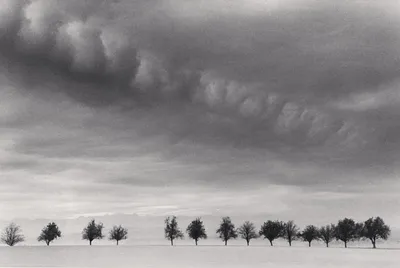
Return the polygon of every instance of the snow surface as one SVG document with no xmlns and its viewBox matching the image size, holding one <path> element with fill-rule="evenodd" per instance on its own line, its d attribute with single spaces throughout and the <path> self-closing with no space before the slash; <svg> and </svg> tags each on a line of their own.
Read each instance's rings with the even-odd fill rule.
<svg viewBox="0 0 400 268">
<path fill-rule="evenodd" d="M 231 268 L 252 267 L 272 267 L 276 268 L 297 267 L 311 268 L 318 267 L 330 268 L 328 267 L 353 268 L 400 267 L 400 249 L 384 249 L 350 248 L 297 247 L 241 246 L 231 245 L 233 246 L 176 246 L 172 247 L 166 246 L 57 246 L 38 246 L 0 247 L 0 267 L 117 267 L 137 267 L 188 268 L 227 267 Z"/>
</svg>

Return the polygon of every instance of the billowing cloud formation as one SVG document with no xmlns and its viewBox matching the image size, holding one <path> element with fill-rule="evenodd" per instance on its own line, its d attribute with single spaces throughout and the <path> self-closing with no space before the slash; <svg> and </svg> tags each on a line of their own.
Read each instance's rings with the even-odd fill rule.
<svg viewBox="0 0 400 268">
<path fill-rule="evenodd" d="M 396 165 L 400 150 L 398 108 L 400 37 L 399 5 L 395 0 L 373 1 L 344 1 L 337 3 L 327 0 L 245 1 L 149 0 L 145 1 L 51 0 L 0 0 L 0 59 L 4 77 L 2 83 L 13 88 L 2 89 L 12 105 L 7 106 L 0 122 L 7 130 L 28 128 L 25 134 L 12 144 L 3 145 L 17 153 L 49 158 L 102 158 L 122 158 L 130 164 L 130 155 L 151 154 L 151 163 L 160 158 L 170 165 L 171 174 L 157 172 L 157 176 L 167 176 L 169 180 L 183 183 L 176 174 L 195 182 L 220 187 L 224 179 L 243 186 L 246 180 L 297 185 L 324 185 L 329 188 L 335 181 L 339 185 L 368 180 L 381 172 L 387 182 L 397 175 Z M 129 175 L 117 173 L 113 181 L 136 185 L 159 179 L 144 174 L 145 179 L 124 180 Z M 11 160 L 19 157 L 8 153 L 9 161 L 5 164 L 12 170 L 19 166 L 32 167 L 40 164 L 30 158 L 21 162 Z M 135 170 L 117 165 L 109 168 L 132 174 Z M 38 125 L 47 130 L 47 140 L 41 137 Z M 68 159 L 66 165 L 76 165 Z M 103 164 L 96 163 L 93 171 Z"/>
<path fill-rule="evenodd" d="M 71 74 L 79 76 L 92 76 L 97 79 L 104 77 L 112 79 L 114 83 L 128 83 L 135 74 L 138 63 L 136 57 L 136 50 L 129 38 L 121 34 L 116 34 L 110 29 L 101 25 L 101 20 L 96 19 L 96 14 L 92 14 L 94 8 L 101 10 L 102 5 L 98 5 L 93 1 L 86 1 L 82 4 L 78 1 L 71 1 L 67 3 L 60 1 L 48 1 L 3 1 L 2 16 L 2 45 L 7 47 L 8 51 L 29 60 L 51 65 Z"/>
<path fill-rule="evenodd" d="M 390 42 L 390 35 L 380 30 L 382 18 L 377 16 L 377 22 L 369 28 L 364 25 L 366 18 L 360 13 L 373 11 L 368 4 L 362 6 L 366 10 L 357 10 L 357 5 L 350 4 L 331 6 L 327 2 L 313 3 L 313 7 L 302 9 L 278 7 L 276 3 L 263 4 L 259 2 L 227 4 L 228 11 L 218 11 L 219 2 L 202 6 L 191 1 L 181 6 L 168 1 L 151 1 L 145 4 L 138 1 L 56 1 L 52 0 L 10 1 L 3 2 L 1 29 L 3 52 L 40 68 L 48 68 L 79 80 L 93 83 L 109 92 L 128 92 L 134 99 L 144 97 L 151 102 L 168 97 L 169 101 L 183 99 L 188 102 L 199 103 L 217 115 L 216 119 L 227 122 L 222 114 L 229 114 L 229 128 L 247 128 L 252 140 L 290 143 L 315 145 L 328 144 L 358 147 L 369 134 L 366 128 L 340 116 L 331 116 L 323 107 L 326 102 L 353 91 L 379 84 L 395 75 L 397 64 L 393 59 L 394 44 L 375 39 L 377 34 Z M 290 5 L 298 6 L 305 5 L 307 1 L 293 1 Z M 253 7 L 264 11 L 251 13 L 244 10 Z M 350 35 L 355 31 L 359 35 L 357 41 Z M 78 93 L 81 97 L 90 99 L 90 94 Z M 320 23 L 321 14 L 326 15 L 324 24 Z M 244 126 L 240 121 L 248 122 Z"/>
</svg>

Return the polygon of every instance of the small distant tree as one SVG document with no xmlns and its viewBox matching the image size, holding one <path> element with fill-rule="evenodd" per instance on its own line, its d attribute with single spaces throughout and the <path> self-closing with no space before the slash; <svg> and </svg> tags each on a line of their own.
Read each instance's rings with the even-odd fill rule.
<svg viewBox="0 0 400 268">
<path fill-rule="evenodd" d="M 306 241 L 309 243 L 309 247 L 311 247 L 311 243 L 314 239 L 315 240 L 319 239 L 319 235 L 318 228 L 312 225 L 308 225 L 304 230 L 304 231 L 300 233 L 300 237 L 304 240 L 302 241 Z"/>
<path fill-rule="evenodd" d="M 319 229 L 319 237 L 326 245 L 326 247 L 329 247 L 329 243 L 335 238 L 335 232 L 336 226 L 333 224 L 328 225 L 324 226 Z"/>
<path fill-rule="evenodd" d="M 292 245 L 292 241 L 297 239 L 299 233 L 299 229 L 292 219 L 291 221 L 289 221 L 283 225 L 283 236 L 288 242 L 290 247 Z"/>
<path fill-rule="evenodd" d="M 361 233 L 361 237 L 368 239 L 370 239 L 372 243 L 374 250 L 376 247 L 376 241 L 379 239 L 387 240 L 389 238 L 391 231 L 389 226 L 385 224 L 385 223 L 382 218 L 378 217 L 374 218 L 370 218 L 366 221 L 364 223 Z"/>
<path fill-rule="evenodd" d="M 171 241 L 171 246 L 173 246 L 173 241 L 176 239 L 183 239 L 184 237 L 184 235 L 179 228 L 178 225 L 176 216 L 171 217 L 173 218 L 167 217 L 165 220 L 165 230 L 164 228 L 165 234 L 165 238 Z"/>
<path fill-rule="evenodd" d="M 196 246 L 198 245 L 198 240 L 201 239 L 207 239 L 207 236 L 204 225 L 200 218 L 197 218 L 190 223 L 186 230 L 190 238 L 194 239 Z"/>
<path fill-rule="evenodd" d="M 25 239 L 22 233 L 22 231 L 20 227 L 14 223 L 10 223 L 4 230 L 0 238 L 1 242 L 6 244 L 9 246 L 13 246 L 21 242 L 25 241 Z"/>
<path fill-rule="evenodd" d="M 84 240 L 88 240 L 90 245 L 92 245 L 92 241 L 96 239 L 98 239 L 99 240 L 104 238 L 102 231 L 104 227 L 102 223 L 96 224 L 95 220 L 93 218 L 84 229 L 82 232 L 82 239 Z"/>
<path fill-rule="evenodd" d="M 235 229 L 235 227 L 230 218 L 231 217 L 223 217 L 219 227 L 216 232 L 219 236 L 225 243 L 225 247 L 227 244 L 228 240 L 237 238 L 237 233 Z"/>
<path fill-rule="evenodd" d="M 280 221 L 266 221 L 268 222 L 264 222 L 264 223 L 261 227 L 259 234 L 270 241 L 270 245 L 273 246 L 273 241 L 278 238 L 283 237 L 284 233 L 284 223 Z"/>
<path fill-rule="evenodd" d="M 251 239 L 255 239 L 258 237 L 255 226 L 254 225 L 252 222 L 246 221 L 239 227 L 237 231 L 241 238 L 247 241 L 247 246 L 249 246 L 250 242 Z"/>
<path fill-rule="evenodd" d="M 345 218 L 343 220 L 339 220 L 335 230 L 335 236 L 336 240 L 340 240 L 344 242 L 345 248 L 347 248 L 347 244 L 349 241 L 353 241 L 360 238 L 360 233 L 362 229 L 362 224 L 358 223 L 356 223 L 353 219 Z"/>
<path fill-rule="evenodd" d="M 113 226 L 109 233 L 109 240 L 111 241 L 115 240 L 116 241 L 116 245 L 119 245 L 119 241 L 124 240 L 126 240 L 128 237 L 128 230 L 120 225 L 118 226 Z"/>
<path fill-rule="evenodd" d="M 61 237 L 61 232 L 58 227 L 56 223 L 52 222 L 47 225 L 47 226 L 43 228 L 40 235 L 37 239 L 39 242 L 44 241 L 48 247 L 52 241 Z"/>
</svg>

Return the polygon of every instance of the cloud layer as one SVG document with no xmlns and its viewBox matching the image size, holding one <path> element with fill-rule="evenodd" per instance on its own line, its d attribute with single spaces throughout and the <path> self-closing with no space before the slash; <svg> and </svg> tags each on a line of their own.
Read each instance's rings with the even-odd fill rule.
<svg viewBox="0 0 400 268">
<path fill-rule="evenodd" d="M 397 119 L 399 98 L 400 44 L 399 4 L 395 1 L 346 1 L 342 2 L 303 0 L 271 1 L 171 1 L 167 0 L 127 1 L 1 0 L 0 4 L 1 102 L 0 128 L 5 138 L 0 141 L 2 173 L 10 191 L 28 187 L 35 190 L 20 200 L 33 199 L 47 187 L 59 188 L 63 194 L 49 198 L 60 203 L 65 215 L 77 215 L 80 210 L 89 210 L 97 195 L 79 196 L 90 188 L 106 193 L 104 206 L 117 200 L 105 210 L 125 211 L 123 204 L 131 197 L 130 193 L 147 189 L 149 195 L 138 197 L 141 202 L 150 202 L 152 190 L 157 196 L 167 188 L 168 198 L 153 202 L 152 206 L 177 206 L 189 202 L 194 203 L 218 190 L 227 195 L 226 200 L 220 200 L 222 208 L 228 209 L 232 193 L 264 189 L 253 197 L 262 203 L 262 196 L 270 194 L 273 201 L 275 189 L 269 188 L 271 184 L 289 187 L 291 196 L 308 192 L 358 192 L 380 182 L 397 187 L 400 124 Z M 198 187 L 198 197 L 178 197 L 170 205 L 168 201 L 176 192 Z M 11 203 L 3 210 L 11 214 L 17 201 L 3 193 L 3 198 Z M 211 205 L 198 210 L 211 212 L 218 208 Z M 381 190 L 390 197 L 391 189 L 385 188 Z M 128 209 L 137 209 L 142 205 L 132 204 Z M 20 210 L 27 211 L 23 201 Z M 33 182 L 23 178 L 32 176 Z"/>
</svg>

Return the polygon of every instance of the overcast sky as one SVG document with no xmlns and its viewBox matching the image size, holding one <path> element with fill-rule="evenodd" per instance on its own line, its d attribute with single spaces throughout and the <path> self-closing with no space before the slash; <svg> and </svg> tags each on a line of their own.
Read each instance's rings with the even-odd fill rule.
<svg viewBox="0 0 400 268">
<path fill-rule="evenodd" d="M 400 226 L 399 202 L 400 180 L 400 5 L 397 0 L 364 0 L 344 1 L 318 0 L 136 0 L 86 0 L 0 0 L 0 219 L 5 221 L 15 218 L 44 218 L 53 220 L 113 213 L 136 213 L 140 215 L 232 215 L 244 220 L 265 215 L 266 219 L 293 219 L 301 222 L 320 223 L 350 216 L 360 220 L 380 215 L 392 226 Z"/>
</svg>

